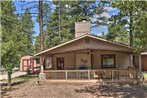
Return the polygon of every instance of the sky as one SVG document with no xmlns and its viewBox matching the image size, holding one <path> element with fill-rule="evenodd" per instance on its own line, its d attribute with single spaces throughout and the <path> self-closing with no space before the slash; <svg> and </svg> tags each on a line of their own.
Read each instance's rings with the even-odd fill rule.
<svg viewBox="0 0 147 98">
<path fill-rule="evenodd" d="M 109 18 L 113 15 L 114 15 L 118 14 L 119 10 L 115 8 L 110 7 L 106 5 L 105 8 L 106 10 L 107 8 L 108 12 L 105 12 L 101 14 L 101 16 L 105 16 L 105 17 Z M 99 26 L 97 27 L 91 28 L 91 33 L 96 35 L 100 35 L 103 33 L 101 32 L 107 33 L 108 31 L 108 27 L 106 26 Z M 13 0 L 14 4 L 16 7 L 16 13 L 23 13 L 22 8 L 22 6 L 27 7 L 24 5 L 25 3 L 20 2 L 22 3 L 18 2 L 21 0 Z M 35 35 L 36 37 L 39 33 L 39 25 L 36 21 L 36 17 L 33 17 L 32 20 L 33 20 L 35 24 L 34 27 Z M 36 12 L 38 10 L 36 9 L 32 9 L 33 12 Z M 36 4 L 34 3 L 30 4 L 32 5 L 26 5 L 29 6 Z M 36 16 L 35 14 L 34 16 Z"/>
<path fill-rule="evenodd" d="M 117 8 L 113 8 L 111 7 L 105 6 L 105 10 L 106 8 L 108 12 L 101 13 L 103 14 L 100 16 L 104 16 L 108 18 L 111 18 L 112 15 L 116 15 L 120 12 L 119 11 Z M 107 33 L 108 31 L 108 27 L 106 26 L 99 26 L 97 27 L 96 27 L 92 29 L 91 28 L 91 32 L 97 35 L 101 35 L 103 33 L 101 32 Z"/>
</svg>

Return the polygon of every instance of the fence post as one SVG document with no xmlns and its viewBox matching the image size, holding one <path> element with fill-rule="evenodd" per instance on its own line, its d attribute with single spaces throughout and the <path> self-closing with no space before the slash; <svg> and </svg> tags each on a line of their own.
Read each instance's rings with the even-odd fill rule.
<svg viewBox="0 0 147 98">
<path fill-rule="evenodd" d="M 113 71 L 112 69 L 112 82 L 113 80 L 113 76 L 114 78 L 113 73 L 114 69 Z"/>
<path fill-rule="evenodd" d="M 65 74 L 66 76 L 66 81 L 67 79 L 67 69 Z"/>
<path fill-rule="evenodd" d="M 90 73 L 88 69 L 88 80 L 90 80 Z"/>
</svg>

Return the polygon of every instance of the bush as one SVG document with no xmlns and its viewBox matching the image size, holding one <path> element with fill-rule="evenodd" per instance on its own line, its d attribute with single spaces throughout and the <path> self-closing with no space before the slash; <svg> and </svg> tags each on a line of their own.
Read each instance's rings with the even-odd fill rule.
<svg viewBox="0 0 147 98">
<path fill-rule="evenodd" d="M 27 71 L 28 76 L 29 75 L 31 74 L 31 70 L 29 68 Z"/>
</svg>

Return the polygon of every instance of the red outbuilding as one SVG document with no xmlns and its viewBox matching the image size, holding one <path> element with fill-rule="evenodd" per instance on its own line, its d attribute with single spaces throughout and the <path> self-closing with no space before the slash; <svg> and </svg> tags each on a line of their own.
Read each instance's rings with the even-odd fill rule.
<svg viewBox="0 0 147 98">
<path fill-rule="evenodd" d="M 40 65 L 36 64 L 36 61 L 34 57 L 30 55 L 24 55 L 26 56 L 22 56 L 20 62 L 20 71 L 26 71 L 31 70 L 29 71 L 34 72 L 34 68 Z"/>
</svg>

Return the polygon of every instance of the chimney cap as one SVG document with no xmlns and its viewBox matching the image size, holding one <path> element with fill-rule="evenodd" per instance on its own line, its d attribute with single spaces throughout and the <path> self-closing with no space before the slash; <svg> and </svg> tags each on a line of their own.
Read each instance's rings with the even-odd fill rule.
<svg viewBox="0 0 147 98">
<path fill-rule="evenodd" d="M 82 22 L 86 22 L 86 20 L 82 20 Z"/>
<path fill-rule="evenodd" d="M 87 20 L 88 19 L 84 18 L 83 17 L 82 22 L 86 22 Z"/>
</svg>

